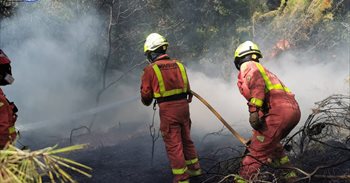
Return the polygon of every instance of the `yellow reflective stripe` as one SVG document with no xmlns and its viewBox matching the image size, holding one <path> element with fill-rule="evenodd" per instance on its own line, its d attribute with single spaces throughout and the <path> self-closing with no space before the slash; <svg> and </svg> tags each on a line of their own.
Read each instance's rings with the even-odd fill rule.
<svg viewBox="0 0 350 183">
<path fill-rule="evenodd" d="M 261 64 L 257 62 L 255 62 L 255 63 L 259 70 L 265 82 L 267 90 L 269 91 L 273 88 L 272 84 L 265 71 Z"/>
<path fill-rule="evenodd" d="M 162 96 L 160 93 L 155 92 L 154 95 L 155 98 L 164 97 L 166 97 L 178 94 L 185 93 L 187 93 L 183 90 L 185 89 L 172 89 L 174 90 L 165 91 Z"/>
<path fill-rule="evenodd" d="M 157 77 L 159 86 L 160 94 L 158 94 L 157 96 L 153 96 L 157 98 L 161 96 L 162 96 L 165 91 L 165 87 L 163 78 L 160 70 L 157 64 L 155 64 L 154 63 L 153 68 L 155 72 L 156 76 Z"/>
<path fill-rule="evenodd" d="M 256 98 L 251 98 L 250 103 L 254 104 L 255 106 L 260 107 L 263 105 L 263 100 Z"/>
<path fill-rule="evenodd" d="M 261 142 L 264 142 L 265 137 L 263 136 L 258 136 L 260 135 L 256 136 L 257 140 Z"/>
<path fill-rule="evenodd" d="M 238 175 L 234 175 L 234 181 L 237 183 L 247 183 L 249 182 L 242 177 Z"/>
<path fill-rule="evenodd" d="M 291 161 L 289 160 L 288 156 L 285 156 L 281 158 L 279 162 L 280 162 L 281 166 L 282 165 L 286 164 Z"/>
<path fill-rule="evenodd" d="M 175 175 L 180 175 L 184 174 L 187 170 L 189 168 L 186 167 L 184 168 L 176 169 L 172 169 L 172 173 Z"/>
<path fill-rule="evenodd" d="M 178 62 L 176 62 L 180 70 L 182 77 L 184 85 L 184 92 L 187 92 L 187 88 L 188 82 L 187 75 L 184 67 L 182 63 Z"/>
<path fill-rule="evenodd" d="M 265 71 L 265 70 L 261 64 L 257 62 L 255 62 L 255 63 L 261 74 L 264 80 L 266 87 L 265 91 L 266 93 L 270 91 L 271 90 L 275 89 L 276 90 L 284 90 L 284 91 L 289 93 L 292 92 L 288 89 L 290 88 L 285 87 L 280 83 L 276 84 L 272 84 L 272 83 L 268 77 Z"/>
<path fill-rule="evenodd" d="M 187 160 L 186 161 L 186 165 L 191 165 L 197 163 L 199 161 L 198 158 L 193 158 L 195 159 Z"/>
<path fill-rule="evenodd" d="M 13 126 L 8 129 L 9 130 L 9 134 L 15 133 L 16 131 L 15 127 Z"/>
<path fill-rule="evenodd" d="M 188 170 L 187 173 L 191 176 L 189 177 L 198 176 L 202 174 L 202 170 L 200 169 L 196 170 Z"/>
<path fill-rule="evenodd" d="M 283 177 L 286 179 L 294 178 L 298 176 L 297 175 L 295 171 L 292 171 L 288 173 Z"/>
<path fill-rule="evenodd" d="M 159 65 L 155 64 L 152 66 L 158 80 L 159 86 L 159 94 L 158 92 L 154 92 L 154 98 L 166 97 L 174 95 L 183 93 L 187 93 L 188 88 L 187 90 L 188 82 L 187 75 L 184 66 L 180 62 L 176 62 L 180 70 L 181 75 L 183 80 L 184 86 L 184 88 L 178 89 L 168 90 L 168 91 L 166 90 L 164 82 L 161 71 L 158 66 Z"/>
<path fill-rule="evenodd" d="M 290 92 L 289 88 L 285 87 L 281 84 L 279 83 L 280 84 L 275 84 L 273 85 L 273 89 L 280 90 L 284 90 L 286 92 L 290 93 Z"/>
</svg>

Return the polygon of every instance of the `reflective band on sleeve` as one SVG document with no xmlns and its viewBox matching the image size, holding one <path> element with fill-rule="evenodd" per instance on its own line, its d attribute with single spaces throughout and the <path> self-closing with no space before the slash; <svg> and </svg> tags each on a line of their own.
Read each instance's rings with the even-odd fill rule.
<svg viewBox="0 0 350 183">
<path fill-rule="evenodd" d="M 263 100 L 256 98 L 251 98 L 250 103 L 254 104 L 255 106 L 260 107 L 263 105 Z"/>
<path fill-rule="evenodd" d="M 183 168 L 177 169 L 172 169 L 172 173 L 175 175 L 180 175 L 184 174 L 187 170 L 187 167 Z"/>
<path fill-rule="evenodd" d="M 13 126 L 8 129 L 9 130 L 9 134 L 15 133 L 16 131 L 15 127 Z"/>
<path fill-rule="evenodd" d="M 280 164 L 283 165 L 289 163 L 290 161 L 288 157 L 289 156 L 285 156 L 280 159 Z"/>
<path fill-rule="evenodd" d="M 195 159 L 187 160 L 186 161 L 186 165 L 191 165 L 197 163 L 199 161 L 198 158 L 193 158 Z"/>
<path fill-rule="evenodd" d="M 180 70 L 181 75 L 183 80 L 184 86 L 184 88 L 182 88 L 170 90 L 167 91 L 165 87 L 163 78 L 160 70 L 157 64 L 155 64 L 153 65 L 153 69 L 155 73 L 158 80 L 160 93 L 154 92 L 154 98 L 166 97 L 174 95 L 183 93 L 187 93 L 187 89 L 188 83 L 187 75 L 184 66 L 180 62 L 176 62 Z"/>
<path fill-rule="evenodd" d="M 283 90 L 288 93 L 290 93 L 290 92 L 289 88 L 288 88 L 284 86 L 280 83 L 276 84 L 272 84 L 272 83 L 268 77 L 265 71 L 265 70 L 261 64 L 257 62 L 255 62 L 255 63 L 261 74 L 264 80 L 266 87 L 265 91 L 266 93 L 270 91 L 271 90 L 275 89 L 276 90 Z"/>
</svg>

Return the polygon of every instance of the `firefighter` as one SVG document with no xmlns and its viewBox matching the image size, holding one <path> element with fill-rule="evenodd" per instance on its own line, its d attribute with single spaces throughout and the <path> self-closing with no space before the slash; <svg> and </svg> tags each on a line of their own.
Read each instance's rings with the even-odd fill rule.
<svg viewBox="0 0 350 183">
<path fill-rule="evenodd" d="M 293 94 L 279 79 L 279 78 L 259 63 L 259 59 L 263 57 L 257 44 L 247 41 L 238 46 L 234 54 L 234 62 L 236 67 L 239 71 L 238 80 L 237 84 L 241 94 L 246 98 L 250 115 L 249 120 L 250 124 L 253 129 L 253 134 L 250 143 L 247 148 L 249 152 L 242 161 L 242 166 L 239 173 L 241 177 L 237 177 L 236 182 L 244 182 L 252 177 L 259 169 L 264 164 L 269 164 L 273 166 L 285 166 L 289 165 L 289 159 L 285 154 L 280 141 L 287 136 L 300 120 L 301 113 L 297 102 Z M 295 172 L 286 172 L 285 178 L 292 177 L 296 177 Z"/>
<path fill-rule="evenodd" d="M 144 105 L 149 106 L 152 102 L 154 98 L 159 105 L 160 125 L 160 129 L 165 145 L 168 157 L 170 161 L 172 172 L 174 176 L 173 181 L 175 183 L 189 183 L 189 177 L 201 175 L 201 170 L 196 150 L 193 141 L 191 140 L 190 133 L 191 122 L 189 110 L 189 104 L 192 99 L 192 95 L 190 92 L 190 86 L 187 74 L 185 68 L 181 62 L 175 59 L 171 59 L 166 53 L 169 44 L 165 38 L 157 33 L 152 33 L 147 38 L 144 45 L 144 52 L 150 64 L 144 68 L 144 72 L 142 77 L 141 90 L 141 100 Z"/>
<path fill-rule="evenodd" d="M 14 126 L 17 118 L 17 114 L 16 114 L 18 110 L 15 104 L 7 99 L 1 88 L 0 89 L 0 149 L 3 149 L 8 143 L 12 143 L 15 141 L 16 137 L 16 131 Z M 12 73 L 9 59 L 1 49 L 0 50 L 0 85 L 3 86 L 12 84 L 14 82 L 14 78 L 12 77 Z"/>
</svg>

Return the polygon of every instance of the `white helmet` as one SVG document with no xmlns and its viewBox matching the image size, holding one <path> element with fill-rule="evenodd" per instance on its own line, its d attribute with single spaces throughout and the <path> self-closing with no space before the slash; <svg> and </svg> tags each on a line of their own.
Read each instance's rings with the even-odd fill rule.
<svg viewBox="0 0 350 183">
<path fill-rule="evenodd" d="M 234 58 L 234 62 L 237 69 L 239 70 L 240 66 L 244 61 L 242 58 L 248 55 L 250 55 L 254 56 L 253 59 L 257 59 L 262 58 L 262 55 L 260 50 L 257 44 L 256 44 L 251 41 L 245 41 L 244 43 L 240 44 L 236 50 L 235 49 Z"/>
<path fill-rule="evenodd" d="M 144 46 L 144 53 L 146 53 L 150 51 L 154 51 L 160 47 L 163 46 L 167 46 L 163 49 L 167 49 L 166 48 L 169 44 L 165 38 L 159 34 L 157 33 L 151 33 L 146 39 Z"/>
</svg>

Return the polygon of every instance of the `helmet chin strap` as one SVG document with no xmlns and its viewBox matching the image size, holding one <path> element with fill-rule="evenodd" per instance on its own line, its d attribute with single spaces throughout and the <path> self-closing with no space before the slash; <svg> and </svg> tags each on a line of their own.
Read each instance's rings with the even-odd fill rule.
<svg viewBox="0 0 350 183">
<path fill-rule="evenodd" d="M 248 61 L 252 61 L 259 62 L 259 57 L 255 54 L 252 54 L 248 55 L 244 57 L 239 59 L 239 61 L 238 61 L 236 66 L 239 71 L 241 66 L 241 65 L 246 62 Z"/>
</svg>

